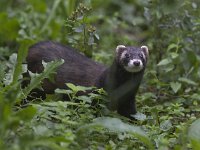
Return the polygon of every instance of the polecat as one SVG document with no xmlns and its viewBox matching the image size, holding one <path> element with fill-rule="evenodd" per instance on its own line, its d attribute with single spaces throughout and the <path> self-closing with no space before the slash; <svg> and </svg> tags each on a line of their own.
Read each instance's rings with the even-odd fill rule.
<svg viewBox="0 0 200 150">
<path fill-rule="evenodd" d="M 128 47 L 121 45 L 117 46 L 115 58 L 112 65 L 108 68 L 103 65 L 96 62 L 79 53 L 72 48 L 50 41 L 40 42 L 30 47 L 27 58 L 28 70 L 34 73 L 41 73 L 43 70 L 42 60 L 46 62 L 58 59 L 64 59 L 64 63 L 59 67 L 55 76 L 55 82 L 53 83 L 48 80 L 43 80 L 43 86 L 44 92 L 48 94 L 53 93 L 56 88 L 67 88 L 65 83 L 72 83 L 76 85 L 87 86 L 95 86 L 99 88 L 104 88 L 108 93 L 110 101 L 110 106 L 109 106 L 111 110 L 117 110 L 118 113 L 129 118 L 131 114 L 136 114 L 135 97 L 142 79 L 144 71 L 146 66 L 148 55 L 148 49 L 145 45 L 140 48 L 132 47 Z"/>
</svg>

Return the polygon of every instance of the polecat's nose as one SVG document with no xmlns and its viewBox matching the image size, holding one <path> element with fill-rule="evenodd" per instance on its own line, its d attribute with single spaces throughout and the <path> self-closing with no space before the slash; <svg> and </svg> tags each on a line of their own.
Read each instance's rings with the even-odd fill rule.
<svg viewBox="0 0 200 150">
<path fill-rule="evenodd" d="M 136 66 L 140 66 L 140 61 L 134 61 L 134 65 Z"/>
</svg>

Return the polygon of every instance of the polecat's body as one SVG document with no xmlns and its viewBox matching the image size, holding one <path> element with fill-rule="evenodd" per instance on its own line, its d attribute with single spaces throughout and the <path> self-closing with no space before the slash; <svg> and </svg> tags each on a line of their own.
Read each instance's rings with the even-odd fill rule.
<svg viewBox="0 0 200 150">
<path fill-rule="evenodd" d="M 124 45 L 119 45 L 116 50 L 116 56 L 112 65 L 108 68 L 98 63 L 97 63 L 81 54 L 80 54 L 73 49 L 54 42 L 47 41 L 38 43 L 29 48 L 29 52 L 27 58 L 28 68 L 30 71 L 39 73 L 43 71 L 42 60 L 46 62 L 58 59 L 64 59 L 64 64 L 59 67 L 55 76 L 55 83 L 51 83 L 47 80 L 44 81 L 43 86 L 45 93 L 51 93 L 57 88 L 66 88 L 65 83 L 71 82 L 76 85 L 89 86 L 95 86 L 100 88 L 104 88 L 108 93 L 110 100 L 110 108 L 113 110 L 117 110 L 119 114 L 128 117 L 132 114 L 136 113 L 135 102 L 135 96 L 139 87 L 140 83 L 142 79 L 147 60 L 148 54 L 148 47 L 144 46 L 140 48 L 128 47 L 122 46 Z"/>
<path fill-rule="evenodd" d="M 43 70 L 42 60 L 46 61 L 44 62 L 49 62 L 53 60 L 56 60 L 63 59 L 65 63 L 58 68 L 57 73 L 55 77 L 55 83 L 51 83 L 47 80 L 44 81 L 43 90 L 44 88 L 45 93 L 49 93 L 47 94 L 53 93 L 56 88 L 66 88 L 65 82 L 66 83 L 72 83 L 76 85 L 89 86 L 94 86 L 97 79 L 99 75 L 105 68 L 104 66 L 100 64 L 95 62 L 81 54 L 71 48 L 54 42 L 49 41 L 45 42 L 41 42 L 36 44 L 31 47 L 30 46 L 29 52 L 27 57 L 28 69 L 29 70 L 34 73 L 41 73 Z"/>
</svg>

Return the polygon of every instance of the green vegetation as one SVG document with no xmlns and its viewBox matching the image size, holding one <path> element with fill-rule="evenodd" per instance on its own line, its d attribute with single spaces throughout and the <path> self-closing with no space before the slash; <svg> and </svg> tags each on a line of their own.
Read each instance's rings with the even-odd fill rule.
<svg viewBox="0 0 200 150">
<path fill-rule="evenodd" d="M 200 145 L 200 66 L 200 21 L 199 17 L 200 11 L 200 2 L 196 0 L 189 1 L 185 0 L 104 0 L 56 0 L 52 1 L 38 0 L 0 0 L 0 7 L 0 120 L 0 150 L 35 150 L 98 149 L 112 150 L 117 149 L 173 149 L 177 150 L 188 149 L 200 150 Z M 39 86 L 43 78 L 51 78 L 57 67 L 63 63 L 62 61 L 51 62 L 46 64 L 45 71 L 41 74 L 33 74 L 30 85 L 23 89 L 21 88 L 22 74 L 26 70 L 25 59 L 28 48 L 31 44 L 43 40 L 50 40 L 57 41 L 81 50 L 86 55 L 95 60 L 109 65 L 116 46 L 120 44 L 141 46 L 148 45 L 150 52 L 149 62 L 137 98 L 138 113 L 134 116 L 136 120 L 130 120 L 110 111 L 106 107 L 107 100 L 106 93 L 101 89 L 89 88 L 97 92 L 77 97 L 76 92 L 88 90 L 88 88 L 68 84 L 69 90 L 57 89 L 55 95 L 48 95 L 44 102 L 40 98 L 27 103 L 25 99 L 30 91 Z M 70 97 L 71 101 L 62 101 L 58 93 L 67 93 Z M 96 104 L 95 108 L 91 104 L 94 100 Z"/>
</svg>

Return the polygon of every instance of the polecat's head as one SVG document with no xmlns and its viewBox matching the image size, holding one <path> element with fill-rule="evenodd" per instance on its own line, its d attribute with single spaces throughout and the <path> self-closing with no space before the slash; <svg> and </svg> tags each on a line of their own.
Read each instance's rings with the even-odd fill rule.
<svg viewBox="0 0 200 150">
<path fill-rule="evenodd" d="M 139 72 L 145 68 L 147 61 L 149 53 L 148 51 L 148 47 L 146 46 L 141 46 L 140 48 L 132 47 L 127 47 L 123 45 L 118 45 L 116 49 L 116 58 L 118 63 L 127 71 L 133 73 Z"/>
</svg>

